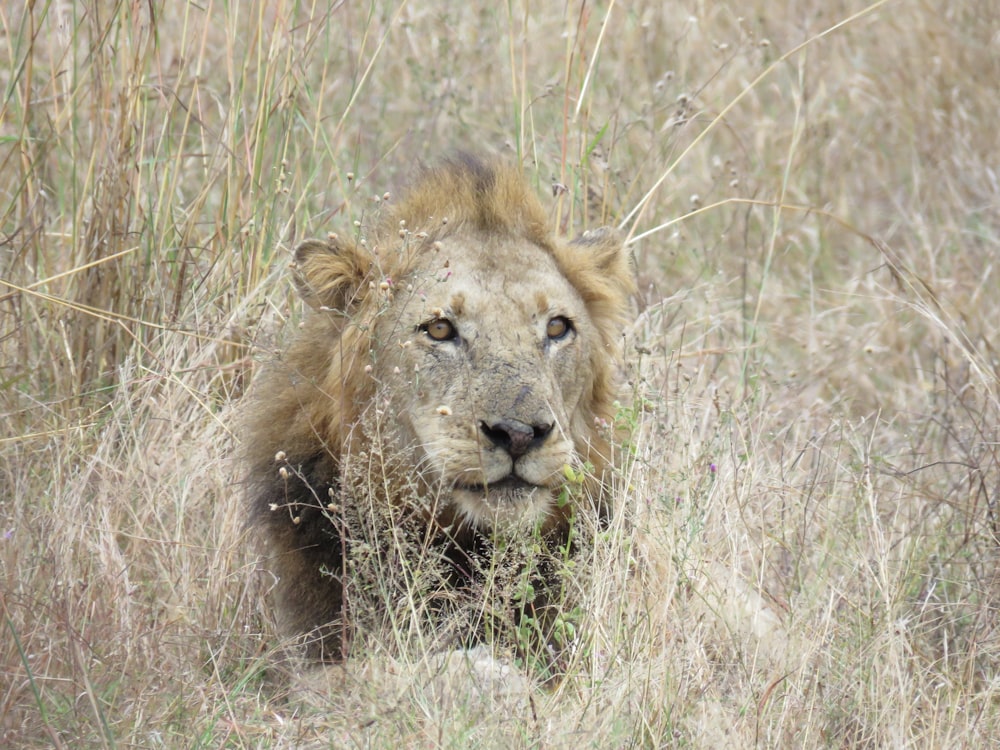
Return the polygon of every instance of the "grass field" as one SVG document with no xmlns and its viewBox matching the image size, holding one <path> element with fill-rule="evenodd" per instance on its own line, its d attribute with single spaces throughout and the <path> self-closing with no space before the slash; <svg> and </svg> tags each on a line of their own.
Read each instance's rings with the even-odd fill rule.
<svg viewBox="0 0 1000 750">
<path fill-rule="evenodd" d="M 1000 21 L 992 0 L 944 0 L 542 3 L 162 2 L 5 3 L 0 10 L 0 557 L 0 745 L 7 747 L 738 747 L 986 747 L 1000 732 Z M 536 685 L 516 667 L 484 694 L 437 655 L 376 650 L 337 669 L 284 679 L 259 555 L 243 524 L 236 418 L 251 380 L 302 315 L 285 273 L 295 242 L 364 221 L 418 166 L 457 147 L 501 154 L 522 164 L 562 232 L 618 223 L 630 234 L 640 280 L 639 317 L 629 336 L 630 380 L 640 403 L 633 460 L 616 494 L 622 522 L 595 552 L 593 582 L 581 593 L 589 642 L 558 686 Z"/>
</svg>

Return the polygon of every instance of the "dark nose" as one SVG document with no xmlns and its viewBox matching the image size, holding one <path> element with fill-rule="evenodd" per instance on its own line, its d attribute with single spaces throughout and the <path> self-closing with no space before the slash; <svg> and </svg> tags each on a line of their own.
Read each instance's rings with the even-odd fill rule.
<svg viewBox="0 0 1000 750">
<path fill-rule="evenodd" d="M 543 424 L 529 425 L 516 420 L 499 420 L 491 425 L 481 421 L 481 431 L 492 444 L 505 450 L 515 460 L 523 455 L 533 448 L 543 443 L 552 430 L 552 424 Z"/>
</svg>

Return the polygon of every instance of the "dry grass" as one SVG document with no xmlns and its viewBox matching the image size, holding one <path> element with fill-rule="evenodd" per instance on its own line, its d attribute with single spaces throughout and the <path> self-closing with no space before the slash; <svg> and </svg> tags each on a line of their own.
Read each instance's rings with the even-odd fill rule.
<svg viewBox="0 0 1000 750">
<path fill-rule="evenodd" d="M 0 18 L 0 486 L 0 745 L 11 746 L 731 747 L 980 747 L 1000 734 L 1000 519 L 1000 268 L 999 27 L 992 1 L 626 3 L 557 5 L 409 3 L 122 3 L 118 2 L 5 4 Z M 619 504 L 623 517 L 596 549 L 597 583 L 582 591 L 591 641 L 560 686 L 542 689 L 488 661 L 471 674 L 443 655 L 381 653 L 299 681 L 273 679 L 276 641 L 263 594 L 269 584 L 243 531 L 232 419 L 253 372 L 298 314 L 284 274 L 288 250 L 302 236 L 351 227 L 413 167 L 459 144 L 520 158 L 542 192 L 565 186 L 551 202 L 553 221 L 570 228 L 625 221 L 636 240 L 643 309 L 633 334 L 633 380 L 646 405 Z"/>
</svg>

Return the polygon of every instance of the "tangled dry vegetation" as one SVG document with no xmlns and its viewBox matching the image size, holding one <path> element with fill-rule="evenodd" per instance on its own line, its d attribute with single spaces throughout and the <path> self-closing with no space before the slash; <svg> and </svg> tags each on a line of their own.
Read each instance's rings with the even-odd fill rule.
<svg viewBox="0 0 1000 750">
<path fill-rule="evenodd" d="M 1000 129 L 1000 26 L 991 0 L 553 4 L 323 3 L 122 3 L 116 2 L 5 4 L 0 15 L 0 485 L 0 745 L 11 746 L 731 747 L 980 747 L 1000 734 L 999 525 L 1000 471 Z M 507 653 L 422 651 L 385 640 L 341 668 L 303 675 L 280 661 L 266 594 L 270 585 L 244 529 L 232 426 L 257 365 L 271 355 L 300 316 L 285 276 L 289 249 L 306 234 L 364 228 L 413 165 L 459 144 L 519 159 L 565 231 L 618 222 L 631 232 L 641 286 L 638 323 L 628 336 L 634 438 L 616 491 L 619 511 L 587 561 L 594 574 L 580 578 L 581 639 L 563 680 L 547 687 Z"/>
</svg>

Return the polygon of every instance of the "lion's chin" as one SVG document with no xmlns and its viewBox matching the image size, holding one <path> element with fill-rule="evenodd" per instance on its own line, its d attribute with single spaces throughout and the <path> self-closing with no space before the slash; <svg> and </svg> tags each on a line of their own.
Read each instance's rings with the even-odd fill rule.
<svg viewBox="0 0 1000 750">
<path fill-rule="evenodd" d="M 548 488 L 532 484 L 512 475 L 500 481 L 486 485 L 456 486 L 453 492 L 454 503 L 470 523 L 480 528 L 524 527 L 534 525 L 550 512 L 553 501 L 552 491 Z"/>
</svg>

